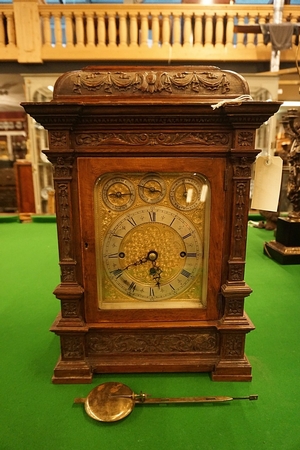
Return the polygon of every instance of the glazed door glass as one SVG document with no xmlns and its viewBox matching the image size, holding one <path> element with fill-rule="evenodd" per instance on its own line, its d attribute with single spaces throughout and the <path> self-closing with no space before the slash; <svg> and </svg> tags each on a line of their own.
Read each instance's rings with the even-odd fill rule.
<svg viewBox="0 0 300 450">
<path fill-rule="evenodd" d="M 127 173 L 114 172 L 101 175 L 96 181 L 94 191 L 96 251 L 98 306 L 101 310 L 123 309 L 206 308 L 207 302 L 208 257 L 209 245 L 211 197 L 210 184 L 206 177 L 199 173 L 186 172 L 158 173 Z"/>
</svg>

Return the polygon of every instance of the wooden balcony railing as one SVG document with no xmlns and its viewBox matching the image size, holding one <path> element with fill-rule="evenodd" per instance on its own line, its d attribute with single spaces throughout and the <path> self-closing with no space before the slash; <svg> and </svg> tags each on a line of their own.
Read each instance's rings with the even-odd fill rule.
<svg viewBox="0 0 300 450">
<path fill-rule="evenodd" d="M 51 5 L 38 4 L 38 0 L 14 0 L 14 5 L 1 5 L 0 28 L 0 60 L 5 61 L 17 61 L 21 63 L 40 63 L 46 61 L 70 61 L 74 60 L 99 61 L 195 61 L 199 62 L 230 61 L 269 61 L 271 56 L 271 43 L 265 44 L 262 33 L 236 33 L 237 25 L 259 25 L 273 21 L 273 6 L 253 5 L 249 6 L 229 5 L 202 6 L 195 4 L 179 4 L 173 5 L 153 4 Z M 299 7 L 286 5 L 283 11 L 283 21 L 288 21 L 300 24 Z M 295 46 L 300 38 L 293 36 L 293 48 L 281 52 L 281 61 L 295 61 Z"/>
</svg>

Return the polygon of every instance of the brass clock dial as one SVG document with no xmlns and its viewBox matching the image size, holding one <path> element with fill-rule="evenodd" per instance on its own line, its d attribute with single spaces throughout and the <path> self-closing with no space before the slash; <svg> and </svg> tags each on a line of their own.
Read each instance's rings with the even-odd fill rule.
<svg viewBox="0 0 300 450">
<path fill-rule="evenodd" d="M 125 210 L 131 206 L 134 202 L 136 194 L 135 189 L 132 183 L 128 179 L 124 177 L 117 176 L 108 180 L 103 187 L 103 199 L 106 205 L 110 208 L 117 211 L 121 211 Z"/>
<path fill-rule="evenodd" d="M 117 288 L 125 294 L 136 299 L 147 301 L 157 301 L 171 298 L 187 290 L 195 281 L 200 271 L 202 259 L 201 242 L 199 235 L 193 224 L 184 215 L 167 207 L 159 206 L 157 207 L 141 207 L 131 210 L 130 214 L 122 215 L 114 224 L 112 229 L 105 238 L 103 248 L 103 257 L 104 265 L 108 277 Z"/>
<path fill-rule="evenodd" d="M 196 208 L 199 204 L 201 200 L 202 182 L 196 177 L 186 176 L 180 178 L 176 180 L 171 187 L 170 192 L 170 198 L 172 205 L 180 210 L 190 210 Z"/>
<path fill-rule="evenodd" d="M 97 254 L 99 307 L 105 309 L 122 308 L 146 308 L 150 303 L 152 308 L 204 307 L 206 303 L 206 281 L 207 277 L 209 214 L 210 203 L 200 194 L 205 186 L 208 190 L 207 180 L 200 174 L 185 173 L 128 173 L 124 176 L 113 174 L 105 174 L 97 180 L 95 189 L 97 234 Z M 186 204 L 185 189 L 189 196 Z"/>
<path fill-rule="evenodd" d="M 164 180 L 159 175 L 155 174 L 149 174 L 140 180 L 138 186 L 138 191 L 140 196 L 145 202 L 153 204 L 157 203 L 163 199 L 165 195 L 166 191 L 166 186 Z"/>
</svg>

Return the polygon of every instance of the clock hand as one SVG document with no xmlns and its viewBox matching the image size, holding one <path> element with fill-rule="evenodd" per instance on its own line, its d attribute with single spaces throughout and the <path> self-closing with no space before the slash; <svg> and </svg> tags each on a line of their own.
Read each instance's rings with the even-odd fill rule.
<svg viewBox="0 0 300 450">
<path fill-rule="evenodd" d="M 130 196 L 132 195 L 131 191 L 130 193 L 125 193 L 117 192 L 115 193 L 111 193 L 107 195 L 109 196 L 113 196 L 118 198 L 129 195 Z"/>
<path fill-rule="evenodd" d="M 121 270 L 126 270 L 131 267 L 136 266 L 143 264 L 148 261 L 148 257 L 144 257 L 142 258 L 137 261 L 133 263 L 128 264 L 124 269 Z"/>
<path fill-rule="evenodd" d="M 159 192 L 160 194 L 162 191 L 153 187 L 149 187 L 142 185 L 138 185 L 138 187 L 143 187 L 141 188 L 149 190 L 151 193 Z"/>
<path fill-rule="evenodd" d="M 147 256 L 148 256 L 148 261 L 149 259 L 152 263 L 152 268 L 150 268 L 149 274 L 154 278 L 152 279 L 156 282 L 156 286 L 159 287 L 160 287 L 160 281 L 162 270 L 160 267 L 156 265 L 156 261 L 158 257 L 158 253 L 155 251 L 150 251 Z"/>
<path fill-rule="evenodd" d="M 128 264 L 123 270 L 127 270 L 129 267 L 136 266 L 146 263 L 147 261 L 151 261 L 152 262 L 156 261 L 158 254 L 156 251 L 152 250 L 151 251 L 150 250 L 146 256 L 145 256 L 133 263 Z"/>
<path fill-rule="evenodd" d="M 147 257 L 145 257 L 133 263 L 128 264 L 127 266 L 123 268 L 119 268 L 112 271 L 112 273 L 117 277 L 115 278 L 119 278 L 125 270 L 127 270 L 131 267 L 140 265 L 148 261 Z"/>
<path fill-rule="evenodd" d="M 149 273 L 152 277 L 155 282 L 157 287 L 160 287 L 160 282 L 162 270 L 159 266 L 156 265 L 156 260 L 158 257 L 158 253 L 154 250 L 150 250 L 146 256 L 138 260 L 133 263 L 128 264 L 125 268 L 121 269 L 118 270 L 119 277 L 123 271 L 127 270 L 131 267 L 137 266 L 145 263 L 149 260 L 152 264 L 152 267 L 150 268 Z"/>
<path fill-rule="evenodd" d="M 185 181 L 183 180 L 184 191 L 183 196 L 185 199 L 187 197 L 187 193 L 188 193 Z"/>
<path fill-rule="evenodd" d="M 149 272 L 149 274 L 154 278 L 152 279 L 156 282 L 156 286 L 159 287 L 160 287 L 160 282 L 162 270 L 158 265 L 157 267 L 155 262 L 152 262 L 152 267 Z"/>
</svg>

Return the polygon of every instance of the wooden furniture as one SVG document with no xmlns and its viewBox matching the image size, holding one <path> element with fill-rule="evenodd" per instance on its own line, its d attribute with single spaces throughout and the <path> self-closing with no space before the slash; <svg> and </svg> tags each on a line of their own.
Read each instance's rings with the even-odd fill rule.
<svg viewBox="0 0 300 450">
<path fill-rule="evenodd" d="M 9 161 L 0 161 L 0 212 L 15 212 L 17 209 L 16 184 L 15 174 L 12 166 L 12 162 L 8 160 Z"/>
<path fill-rule="evenodd" d="M 61 338 L 61 356 L 54 370 L 53 383 L 91 382 L 93 373 L 121 372 L 210 372 L 213 380 L 251 381 L 251 366 L 244 352 L 246 334 L 255 328 L 244 310 L 244 300 L 252 291 L 244 280 L 245 259 L 251 165 L 260 149 L 255 149 L 255 130 L 279 109 L 280 103 L 233 100 L 250 93 L 246 81 L 237 74 L 209 66 L 162 67 L 91 67 L 62 75 L 56 82 L 53 101 L 49 103 L 23 103 L 24 109 L 49 131 L 49 149 L 46 153 L 54 168 L 61 281 L 54 294 L 61 302 L 61 312 L 50 329 Z M 211 107 L 221 101 L 226 101 L 219 107 Z"/>
<path fill-rule="evenodd" d="M 35 207 L 34 192 L 32 172 L 32 166 L 30 162 L 26 160 L 17 160 L 14 165 L 16 176 L 16 188 L 17 194 L 18 212 L 21 214 L 26 214 L 35 213 Z"/>
</svg>

